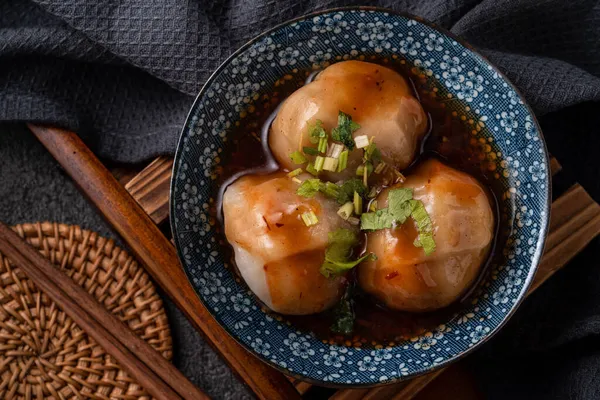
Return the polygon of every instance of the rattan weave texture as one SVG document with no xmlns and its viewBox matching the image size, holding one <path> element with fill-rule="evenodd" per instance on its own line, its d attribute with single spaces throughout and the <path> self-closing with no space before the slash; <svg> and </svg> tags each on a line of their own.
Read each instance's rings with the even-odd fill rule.
<svg viewBox="0 0 600 400">
<path fill-rule="evenodd" d="M 115 399 L 126 400 L 149 399 L 148 394 L 120 368 L 118 364 L 27 278 L 25 274 L 0 254 L 0 399 Z M 44 222 L 42 223 L 16 225 L 14 229 L 82 287 L 156 349 L 169 361 L 172 356 L 172 342 L 166 314 L 161 300 L 147 274 L 128 253 L 116 246 L 114 242 L 77 226 Z"/>
</svg>

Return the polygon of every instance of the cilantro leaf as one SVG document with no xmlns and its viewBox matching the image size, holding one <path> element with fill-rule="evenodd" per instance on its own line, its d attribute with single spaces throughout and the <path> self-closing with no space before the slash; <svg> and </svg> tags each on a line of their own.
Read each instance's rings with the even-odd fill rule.
<svg viewBox="0 0 600 400">
<path fill-rule="evenodd" d="M 320 139 L 321 138 L 325 138 L 327 137 L 327 133 L 325 131 L 322 126 L 322 121 L 320 120 L 316 120 L 314 124 L 308 128 L 309 138 L 310 142 L 314 144 L 318 143 Z"/>
<path fill-rule="evenodd" d="M 360 125 L 353 121 L 351 116 L 339 110 L 338 119 L 338 126 L 332 129 L 331 133 L 333 140 L 338 141 L 344 144 L 349 150 L 353 150 L 355 146 L 355 143 L 352 136 L 353 132 L 360 128 Z"/>
<path fill-rule="evenodd" d="M 362 262 L 366 260 L 374 260 L 376 256 L 372 253 L 369 253 L 355 260 L 343 262 L 344 261 L 333 261 L 327 258 L 327 255 L 325 261 L 321 267 L 320 271 L 324 276 L 328 277 L 332 275 L 342 274 L 351 269 L 355 267 Z"/>
<path fill-rule="evenodd" d="M 334 321 L 330 328 L 331 331 L 335 333 L 347 335 L 351 334 L 353 330 L 355 315 L 353 308 L 352 293 L 351 285 L 348 285 L 344 294 L 333 310 Z"/>
<path fill-rule="evenodd" d="M 417 229 L 419 234 L 413 243 L 414 246 L 423 248 L 425 255 L 430 255 L 435 251 L 436 245 L 433 236 L 433 225 L 429 215 L 426 210 L 422 201 L 418 200 L 410 200 L 412 211 L 411 216 L 417 225 Z"/>
<path fill-rule="evenodd" d="M 417 230 L 421 233 L 427 233 L 433 231 L 433 227 L 432 222 L 426 210 L 422 201 L 418 200 L 410 200 L 411 207 L 412 209 L 411 216 L 417 224 Z"/>
<path fill-rule="evenodd" d="M 346 261 L 351 255 L 353 247 L 357 245 L 359 241 L 356 233 L 348 229 L 341 228 L 328 233 L 328 240 L 329 244 L 324 257 L 332 262 L 338 262 Z"/>
<path fill-rule="evenodd" d="M 363 157 L 364 161 L 378 162 L 381 161 L 382 156 L 380 150 L 379 150 L 374 142 L 372 142 L 364 148 L 364 155 Z"/>
<path fill-rule="evenodd" d="M 309 198 L 314 197 L 316 193 L 320 190 L 323 184 L 317 177 L 312 179 L 308 179 L 303 182 L 298 188 L 296 192 L 298 195 Z"/>
<path fill-rule="evenodd" d="M 371 259 L 375 256 L 371 253 L 352 261 L 351 258 L 353 249 L 359 242 L 357 233 L 347 229 L 341 228 L 327 234 L 329 243 L 325 253 L 325 260 L 320 269 L 320 271 L 324 276 L 329 277 L 332 275 L 337 275 L 342 274 L 356 266 L 366 259 Z"/>
<path fill-rule="evenodd" d="M 434 241 L 432 232 L 427 232 L 425 233 L 420 233 L 413 243 L 414 247 L 422 247 L 425 254 L 427 256 L 431 254 L 435 251 L 436 247 L 435 241 Z"/>
<path fill-rule="evenodd" d="M 342 205 L 348 202 L 353 200 L 354 192 L 357 192 L 361 196 L 365 196 L 367 189 L 362 180 L 357 178 L 353 178 L 346 181 L 341 185 L 339 193 L 337 198 L 338 203 Z"/>
<path fill-rule="evenodd" d="M 413 210 L 413 207 L 410 201 L 413 197 L 413 193 L 412 189 L 406 188 L 401 188 L 397 189 L 389 190 L 388 197 L 388 211 L 396 222 L 400 224 L 404 223 L 411 214 Z"/>
<path fill-rule="evenodd" d="M 394 221 L 394 217 L 389 213 L 388 208 L 384 208 L 373 212 L 363 213 L 361 216 L 361 230 L 378 230 L 382 229 L 391 228 Z"/>
</svg>

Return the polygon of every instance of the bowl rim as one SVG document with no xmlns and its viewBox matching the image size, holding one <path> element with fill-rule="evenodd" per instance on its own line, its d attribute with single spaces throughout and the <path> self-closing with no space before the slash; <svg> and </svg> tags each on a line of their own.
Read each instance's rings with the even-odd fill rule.
<svg viewBox="0 0 600 400">
<path fill-rule="evenodd" d="M 241 46 L 225 59 L 208 78 L 194 99 L 182 127 L 177 143 L 169 188 L 169 223 L 179 260 L 188 280 L 196 295 L 226 333 L 247 351 L 264 363 L 284 374 L 315 385 L 337 389 L 370 388 L 392 385 L 431 373 L 454 364 L 486 343 L 500 331 L 513 316 L 526 297 L 540 264 L 544 251 L 549 230 L 550 214 L 552 198 L 552 177 L 549 169 L 550 159 L 547 144 L 539 123 L 535 114 L 523 95 L 502 71 L 498 69 L 488 58 L 483 55 L 464 39 L 446 29 L 423 18 L 407 12 L 391 10 L 383 7 L 371 6 L 344 6 L 318 10 L 280 23 L 260 33 Z M 540 144 L 544 151 L 544 158 L 548 169 L 543 182 L 547 189 L 547 195 L 544 200 L 543 207 L 546 211 L 544 219 L 540 221 L 540 230 L 537 236 L 540 240 L 539 249 L 532 257 L 530 264 L 530 270 L 520 293 L 512 307 L 500 322 L 481 340 L 454 357 L 447 359 L 420 372 L 394 378 L 385 382 L 361 383 L 333 383 L 323 381 L 292 372 L 272 362 L 256 353 L 253 349 L 242 341 L 215 317 L 210 309 L 194 287 L 189 271 L 185 268 L 182 256 L 183 252 L 176 232 L 174 194 L 178 169 L 177 161 L 181 153 L 182 143 L 195 107 L 223 70 L 237 57 L 258 41 L 283 28 L 297 22 L 325 14 L 349 11 L 362 11 L 392 14 L 416 21 L 433 29 L 457 42 L 470 52 L 481 58 L 493 71 L 499 75 L 516 94 L 529 114 L 539 136 Z"/>
</svg>

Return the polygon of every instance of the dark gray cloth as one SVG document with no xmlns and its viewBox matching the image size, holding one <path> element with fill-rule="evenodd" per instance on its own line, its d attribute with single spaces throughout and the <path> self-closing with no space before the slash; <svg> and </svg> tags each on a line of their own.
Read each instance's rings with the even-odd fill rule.
<svg viewBox="0 0 600 400">
<path fill-rule="evenodd" d="M 355 4 L 349 1 L 223 0 L 1 0 L 0 5 L 0 121 L 43 121 L 77 131 L 97 154 L 115 161 L 134 162 L 162 153 L 172 153 L 183 121 L 194 97 L 207 77 L 231 52 L 258 33 L 281 22 L 320 9 Z M 453 31 L 478 48 L 514 82 L 537 112 L 551 150 L 565 167 L 564 177 L 581 182 L 596 199 L 600 199 L 600 170 L 597 160 L 600 95 L 600 5 L 599 1 L 524 0 L 382 1 L 365 3 L 416 14 Z M 580 257 L 529 300 L 502 333 L 474 357 L 481 382 L 490 398 L 551 398 L 600 399 L 599 368 L 600 270 L 594 256 L 600 248 L 597 240 L 586 250 L 589 260 Z M 4 128 L 0 130 L 0 218 L 14 223 L 43 218 L 76 223 L 104 232 L 108 231 L 58 170 L 47 168 L 52 162 L 22 129 Z M 176 345 L 180 348 L 178 364 L 216 397 L 239 397 L 243 393 L 219 363 L 180 317 L 175 317 Z M 537 378 L 526 371 L 541 371 Z"/>
</svg>

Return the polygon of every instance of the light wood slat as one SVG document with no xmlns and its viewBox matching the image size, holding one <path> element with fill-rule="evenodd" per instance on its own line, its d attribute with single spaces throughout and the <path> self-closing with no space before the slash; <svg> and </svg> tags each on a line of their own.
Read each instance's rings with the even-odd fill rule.
<svg viewBox="0 0 600 400">
<path fill-rule="evenodd" d="M 169 212 L 169 189 L 173 163 L 173 158 L 164 156 L 156 159 L 140 172 L 125 184 L 125 188 L 140 205 L 149 215 L 155 223 L 160 224 L 168 218 Z"/>
</svg>

